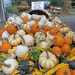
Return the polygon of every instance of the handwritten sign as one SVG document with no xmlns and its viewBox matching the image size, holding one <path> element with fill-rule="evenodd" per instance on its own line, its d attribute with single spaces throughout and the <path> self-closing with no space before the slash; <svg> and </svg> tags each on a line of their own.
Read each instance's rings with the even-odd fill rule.
<svg viewBox="0 0 75 75">
<path fill-rule="evenodd" d="M 40 2 L 42 1 L 38 2 L 32 2 L 31 5 L 31 10 L 44 10 L 44 2 Z"/>
</svg>

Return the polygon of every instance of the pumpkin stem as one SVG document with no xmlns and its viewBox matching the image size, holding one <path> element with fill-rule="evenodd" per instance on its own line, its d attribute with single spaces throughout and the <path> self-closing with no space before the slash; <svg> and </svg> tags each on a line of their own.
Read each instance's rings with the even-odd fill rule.
<svg viewBox="0 0 75 75">
<path fill-rule="evenodd" d="M 25 42 L 24 38 L 20 35 L 18 35 L 22 38 L 22 42 L 23 46 L 25 46 Z"/>
<path fill-rule="evenodd" d="M 18 24 L 17 27 L 19 31 L 20 29 L 20 28 Z"/>
<path fill-rule="evenodd" d="M 13 39 L 15 39 L 15 37 L 16 33 L 14 33 Z"/>
<path fill-rule="evenodd" d="M 48 59 L 49 57 L 49 56 L 48 52 L 45 48 L 41 48 L 44 49 L 46 51 L 47 57 Z"/>
<path fill-rule="evenodd" d="M 10 64 L 5 64 L 7 63 L 0 62 L 0 65 L 2 65 L 8 68 L 12 67 L 11 66 Z"/>
<path fill-rule="evenodd" d="M 66 72 L 66 69 L 64 73 L 63 71 L 64 75 L 68 75 L 67 71 Z"/>
</svg>

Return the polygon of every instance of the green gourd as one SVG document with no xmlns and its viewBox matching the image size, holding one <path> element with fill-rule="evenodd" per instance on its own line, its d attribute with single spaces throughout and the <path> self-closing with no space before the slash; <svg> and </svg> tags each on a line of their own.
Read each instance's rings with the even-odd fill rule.
<svg viewBox="0 0 75 75">
<path fill-rule="evenodd" d="M 72 69 L 75 69 L 75 61 L 71 61 L 69 64 Z"/>
</svg>

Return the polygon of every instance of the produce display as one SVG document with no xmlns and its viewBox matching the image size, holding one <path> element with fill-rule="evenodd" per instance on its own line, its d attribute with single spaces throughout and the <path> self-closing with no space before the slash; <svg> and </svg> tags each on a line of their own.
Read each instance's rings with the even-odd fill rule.
<svg viewBox="0 0 75 75">
<path fill-rule="evenodd" d="M 48 18 L 42 14 L 41 15 L 35 14 L 31 14 L 24 12 L 20 14 L 22 15 L 15 17 L 9 17 L 4 27 L 4 29 L 0 29 L 0 71 L 2 71 L 7 75 L 24 75 L 28 74 L 37 75 L 70 75 L 75 75 L 75 41 L 75 32 L 71 30 L 68 26 L 68 25 L 61 21 L 59 17 L 56 15 L 57 16 L 53 16 L 47 11 L 44 12 L 50 17 Z M 71 68 L 73 70 L 72 74 L 69 68 Z"/>
</svg>

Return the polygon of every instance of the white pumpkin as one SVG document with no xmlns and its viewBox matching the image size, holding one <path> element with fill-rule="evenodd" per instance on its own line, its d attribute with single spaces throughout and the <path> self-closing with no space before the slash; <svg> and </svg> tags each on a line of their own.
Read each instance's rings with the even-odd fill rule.
<svg viewBox="0 0 75 75">
<path fill-rule="evenodd" d="M 41 28 L 43 28 L 45 25 L 43 21 L 39 21 L 38 24 L 40 27 Z"/>
<path fill-rule="evenodd" d="M 29 13 L 23 12 L 20 17 L 21 17 L 22 20 L 24 18 L 28 16 L 26 15 Z"/>
<path fill-rule="evenodd" d="M 15 21 L 14 17 L 9 17 L 7 21 L 9 25 L 13 24 L 14 26 L 15 22 Z"/>
<path fill-rule="evenodd" d="M 15 18 L 16 22 L 15 20 L 15 26 L 16 24 L 19 25 L 23 24 L 23 20 L 20 18 L 18 17 L 20 16 L 16 17 Z"/>
<path fill-rule="evenodd" d="M 11 75 L 18 65 L 18 62 L 14 59 L 7 59 L 2 63 L 8 64 L 6 65 L 10 65 L 10 67 L 9 68 L 2 65 L 2 69 L 5 74 L 7 75 Z"/>
<path fill-rule="evenodd" d="M 5 30 L 2 34 L 2 37 L 3 39 L 7 39 L 8 38 L 10 34 L 6 31 Z"/>
<path fill-rule="evenodd" d="M 31 26 L 30 27 L 36 23 L 32 20 L 32 21 L 27 22 L 27 25 Z"/>
<path fill-rule="evenodd" d="M 23 36 L 27 35 L 26 34 L 24 30 L 20 29 L 21 30 L 18 30 L 16 34 Z"/>
<path fill-rule="evenodd" d="M 69 37 L 72 39 L 73 39 L 75 32 L 71 31 L 70 31 L 64 36 Z"/>
<path fill-rule="evenodd" d="M 36 38 L 34 39 L 45 40 L 45 34 L 42 32 L 36 32 L 34 37 Z"/>
<path fill-rule="evenodd" d="M 43 41 L 39 43 L 39 47 L 46 48 L 44 47 L 49 47 L 48 43 L 44 41 Z"/>
<path fill-rule="evenodd" d="M 15 50 L 15 53 L 17 57 L 22 58 L 23 58 L 23 55 L 29 51 L 29 48 L 26 46 L 22 45 L 18 45 Z"/>
<path fill-rule="evenodd" d="M 16 34 L 12 34 L 8 39 L 8 41 L 12 46 L 16 46 L 20 44 L 21 42 L 21 38 L 18 34 L 14 35 Z"/>
<path fill-rule="evenodd" d="M 28 17 L 31 21 L 31 15 L 29 14 L 27 14 L 27 19 Z"/>
<path fill-rule="evenodd" d="M 39 65 L 41 66 L 45 69 L 51 69 L 55 67 L 57 65 L 58 61 L 58 60 L 55 55 L 54 55 L 50 52 L 45 53 L 47 52 L 43 52 L 39 57 Z"/>
<path fill-rule="evenodd" d="M 25 45 L 28 46 L 32 46 L 34 43 L 34 38 L 30 35 L 27 35 L 23 36 L 23 37 L 25 41 Z"/>
<path fill-rule="evenodd" d="M 31 27 L 30 26 L 26 24 L 22 24 L 20 27 L 22 29 L 27 33 L 31 31 Z"/>
</svg>

